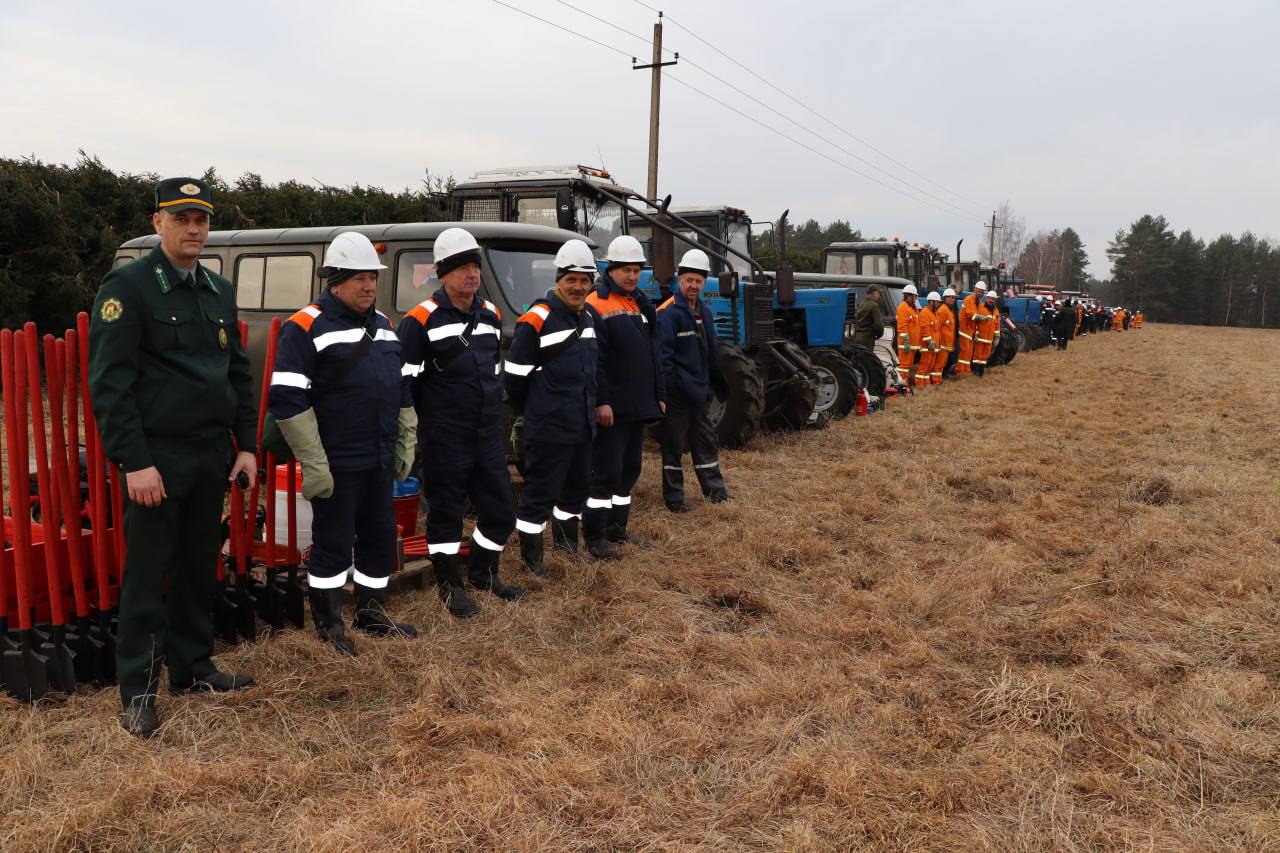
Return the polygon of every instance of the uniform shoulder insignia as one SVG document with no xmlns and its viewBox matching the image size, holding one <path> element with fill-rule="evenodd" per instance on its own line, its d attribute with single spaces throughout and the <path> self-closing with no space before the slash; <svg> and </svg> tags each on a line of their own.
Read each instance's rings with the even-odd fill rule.
<svg viewBox="0 0 1280 853">
<path fill-rule="evenodd" d="M 120 319 L 124 312 L 123 306 L 121 302 L 118 298 L 112 297 L 105 300 L 100 307 L 100 316 L 103 321 L 107 323 L 112 323 Z"/>
</svg>

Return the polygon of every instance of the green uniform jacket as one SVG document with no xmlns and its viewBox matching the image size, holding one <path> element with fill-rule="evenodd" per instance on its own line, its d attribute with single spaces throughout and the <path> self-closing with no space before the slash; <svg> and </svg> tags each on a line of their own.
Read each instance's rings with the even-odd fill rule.
<svg viewBox="0 0 1280 853">
<path fill-rule="evenodd" d="M 877 340 L 882 336 L 885 327 L 880 302 L 872 299 L 865 299 L 856 307 L 854 329 L 854 342 L 859 345 L 873 349 Z"/>
<path fill-rule="evenodd" d="M 98 291 L 91 319 L 89 379 L 93 408 L 107 457 L 130 472 L 153 466 L 148 439 L 223 440 L 231 430 L 241 450 L 256 451 L 256 408 L 248 359 L 239 339 L 234 290 L 229 281 L 200 266 L 194 286 L 157 247 L 147 256 L 109 272 Z"/>
</svg>

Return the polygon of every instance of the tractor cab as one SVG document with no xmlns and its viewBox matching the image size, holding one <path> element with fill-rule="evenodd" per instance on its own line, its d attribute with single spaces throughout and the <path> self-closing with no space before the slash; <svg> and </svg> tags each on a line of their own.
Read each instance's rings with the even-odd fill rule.
<svg viewBox="0 0 1280 853">
<path fill-rule="evenodd" d="M 752 221 L 743 209 L 720 205 L 671 206 L 669 213 L 685 221 L 688 225 L 676 224 L 675 254 L 677 258 L 690 248 L 712 249 L 723 246 L 732 251 L 725 253 L 728 264 L 744 279 L 749 278 L 754 271 L 749 259 L 755 256 L 752 235 Z M 632 223 L 631 232 L 649 251 L 652 245 L 653 226 L 647 223 Z M 725 272 L 722 263 L 712 258 L 713 276 Z M 695 226 L 712 237 L 700 236 L 689 226 Z"/>
<path fill-rule="evenodd" d="M 597 257 L 601 256 L 613 238 L 626 233 L 628 217 L 620 201 L 593 191 L 597 187 L 606 188 L 613 194 L 626 198 L 636 196 L 633 191 L 618 184 L 607 171 L 582 165 L 553 165 L 549 166 L 506 167 L 477 172 L 451 192 L 451 206 L 454 218 L 462 222 L 510 222 L 540 225 L 574 231 L 595 241 Z"/>
<path fill-rule="evenodd" d="M 966 262 L 952 262 L 948 261 L 945 265 L 946 269 L 946 282 L 945 286 L 953 288 L 959 293 L 967 293 L 972 291 L 979 280 L 983 280 L 979 262 L 975 260 Z"/>
<path fill-rule="evenodd" d="M 822 271 L 826 274 L 908 278 L 907 246 L 899 239 L 889 240 L 838 242 L 830 244 L 822 252 Z"/>
</svg>

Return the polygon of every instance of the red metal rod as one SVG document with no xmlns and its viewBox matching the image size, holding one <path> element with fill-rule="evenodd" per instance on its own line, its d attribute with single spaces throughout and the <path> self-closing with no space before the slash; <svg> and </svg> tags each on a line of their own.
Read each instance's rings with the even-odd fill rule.
<svg viewBox="0 0 1280 853">
<path fill-rule="evenodd" d="M 276 517 L 275 500 L 276 487 L 275 478 L 275 456 L 262 448 L 263 426 L 268 407 L 271 378 L 278 346 L 278 337 L 281 325 L 280 317 L 273 317 L 269 326 L 259 410 L 259 419 L 257 435 L 259 449 L 260 465 L 266 476 L 266 526 L 265 533 L 267 566 L 271 568 L 275 566 L 275 547 L 276 543 L 275 526 Z"/>
<path fill-rule="evenodd" d="M 67 329 L 64 334 L 64 340 L 60 342 L 59 365 L 65 388 L 65 411 L 67 422 L 66 446 L 69 469 L 78 488 L 79 482 L 80 464 L 79 460 L 80 438 L 78 395 L 78 359 L 79 337 L 75 329 Z M 76 494 L 77 516 L 84 510 L 78 489 Z"/>
<path fill-rule="evenodd" d="M 243 526 L 243 534 L 240 540 L 242 548 L 247 555 L 248 545 L 254 538 L 257 510 L 260 496 L 261 480 L 256 478 L 252 483 L 246 505 L 242 494 L 241 498 L 245 513 L 241 522 Z M 257 460 L 260 469 L 262 464 L 261 440 L 264 414 L 260 406 L 256 431 L 258 449 Z M 248 321 L 240 320 L 237 325 L 242 348 L 247 348 L 248 334 Z M 241 558 L 237 557 L 237 573 L 247 572 L 247 562 L 242 565 Z M 239 491 L 234 486 L 232 491 Z M 270 375 L 264 373 L 264 378 Z"/>
<path fill-rule="evenodd" d="M 297 517 L 296 507 L 297 485 L 297 471 L 296 462 L 292 460 L 287 463 L 287 543 L 289 559 L 293 560 L 293 555 L 297 553 Z"/>
<path fill-rule="evenodd" d="M 0 397 L 3 401 L 3 413 L 4 428 L 0 432 L 5 447 L 9 448 L 9 458 L 12 458 L 14 441 L 11 426 L 14 422 L 12 411 L 12 402 L 15 396 L 12 385 L 12 332 L 6 329 L 0 332 L 0 359 L 4 360 L 0 368 Z M 12 611 L 9 603 L 16 593 L 14 569 L 8 550 L 0 541 L 0 617 L 7 617 L 16 611 L 16 601 Z M 5 496 L 9 489 L 9 476 L 7 472 L 0 471 L 0 534 L 4 533 L 4 507 L 11 505 Z"/>
<path fill-rule="evenodd" d="M 8 462 L 11 490 L 16 597 L 20 630 L 30 630 L 32 626 L 32 598 L 30 585 L 31 535 L 28 464 L 27 454 L 25 357 L 22 333 L 5 330 L 3 344 L 3 374 L 5 387 L 11 391 L 5 395 L 5 427 L 10 440 Z"/>
<path fill-rule="evenodd" d="M 107 612 L 112 607 L 110 576 L 110 540 L 107 520 L 109 512 L 105 468 L 100 439 L 92 406 L 89 384 L 89 319 L 87 313 L 81 311 L 76 317 L 78 338 L 80 345 L 78 354 L 81 398 L 84 412 L 86 453 L 89 476 L 90 496 L 91 544 L 98 608 L 100 612 Z"/>
<path fill-rule="evenodd" d="M 58 546 L 60 523 L 60 498 L 50 475 L 45 413 L 40 373 L 39 344 L 38 332 L 33 321 L 24 325 L 24 341 L 27 359 L 26 363 L 30 401 L 31 422 L 42 525 L 45 531 L 44 570 L 52 621 L 56 625 L 66 625 L 63 595 L 61 550 Z M 47 335 L 43 341 L 46 358 L 52 354 L 52 335 Z M 54 429 L 62 428 L 60 424 L 53 424 Z"/>
<path fill-rule="evenodd" d="M 62 500 L 63 523 L 66 530 L 66 554 L 70 569 L 73 596 L 77 617 L 89 616 L 89 605 L 85 588 L 85 572 L 80 523 L 78 463 L 75 469 L 77 476 L 72 476 L 68 465 L 66 444 L 64 436 L 62 402 L 65 391 L 65 375 L 67 352 L 65 340 L 54 341 L 48 334 L 45 338 L 46 372 L 49 390 L 50 416 L 54 426 L 51 434 L 53 478 Z"/>
</svg>

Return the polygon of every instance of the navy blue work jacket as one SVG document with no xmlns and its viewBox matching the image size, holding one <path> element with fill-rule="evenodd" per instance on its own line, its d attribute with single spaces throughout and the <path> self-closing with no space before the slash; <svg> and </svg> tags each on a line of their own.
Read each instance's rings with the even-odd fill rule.
<svg viewBox="0 0 1280 853">
<path fill-rule="evenodd" d="M 588 297 L 587 304 L 598 316 L 596 327 L 598 353 L 596 405 L 611 405 L 616 422 L 657 420 L 662 416 L 658 403 L 667 400 L 661 361 L 656 311 L 648 297 L 637 289 L 627 294 L 605 274 L 598 279 L 596 287 Z"/>
<path fill-rule="evenodd" d="M 571 310 L 551 290 L 545 299 L 536 300 L 517 322 L 513 340 L 504 365 L 504 375 L 507 392 L 513 407 L 524 416 L 524 440 L 529 443 L 578 444 L 591 441 L 595 436 L 596 420 L 597 344 L 594 312 L 585 307 L 579 314 Z M 553 355 L 550 351 L 576 334 L 580 333 L 575 344 Z"/>
<path fill-rule="evenodd" d="M 678 289 L 674 294 L 658 307 L 662 365 L 668 396 L 678 394 L 691 404 L 701 407 L 707 404 L 711 388 L 724 382 L 719 368 L 717 338 L 711 311 L 705 300 L 698 300 L 697 316 Z"/>
<path fill-rule="evenodd" d="M 473 430 L 483 426 L 497 427 L 500 423 L 502 390 L 500 360 L 501 313 L 492 302 L 474 297 L 469 310 L 462 310 L 453 304 L 442 286 L 431 296 L 412 309 L 402 318 L 397 331 L 403 350 L 405 383 L 418 386 L 412 396 L 418 407 L 420 433 L 460 429 Z M 450 360 L 445 357 L 456 348 L 460 337 L 473 320 L 475 324 L 469 336 L 470 345 Z"/>
<path fill-rule="evenodd" d="M 360 316 L 326 290 L 314 303 L 298 311 L 282 325 L 269 392 L 269 410 L 280 421 L 314 408 L 321 438 L 332 471 L 362 471 L 378 466 L 390 467 L 394 461 L 399 409 L 412 404 L 402 377 L 401 345 L 385 315 L 375 310 Z M 372 338 L 372 344 L 337 387 L 329 388 L 330 379 L 366 335 Z"/>
</svg>

